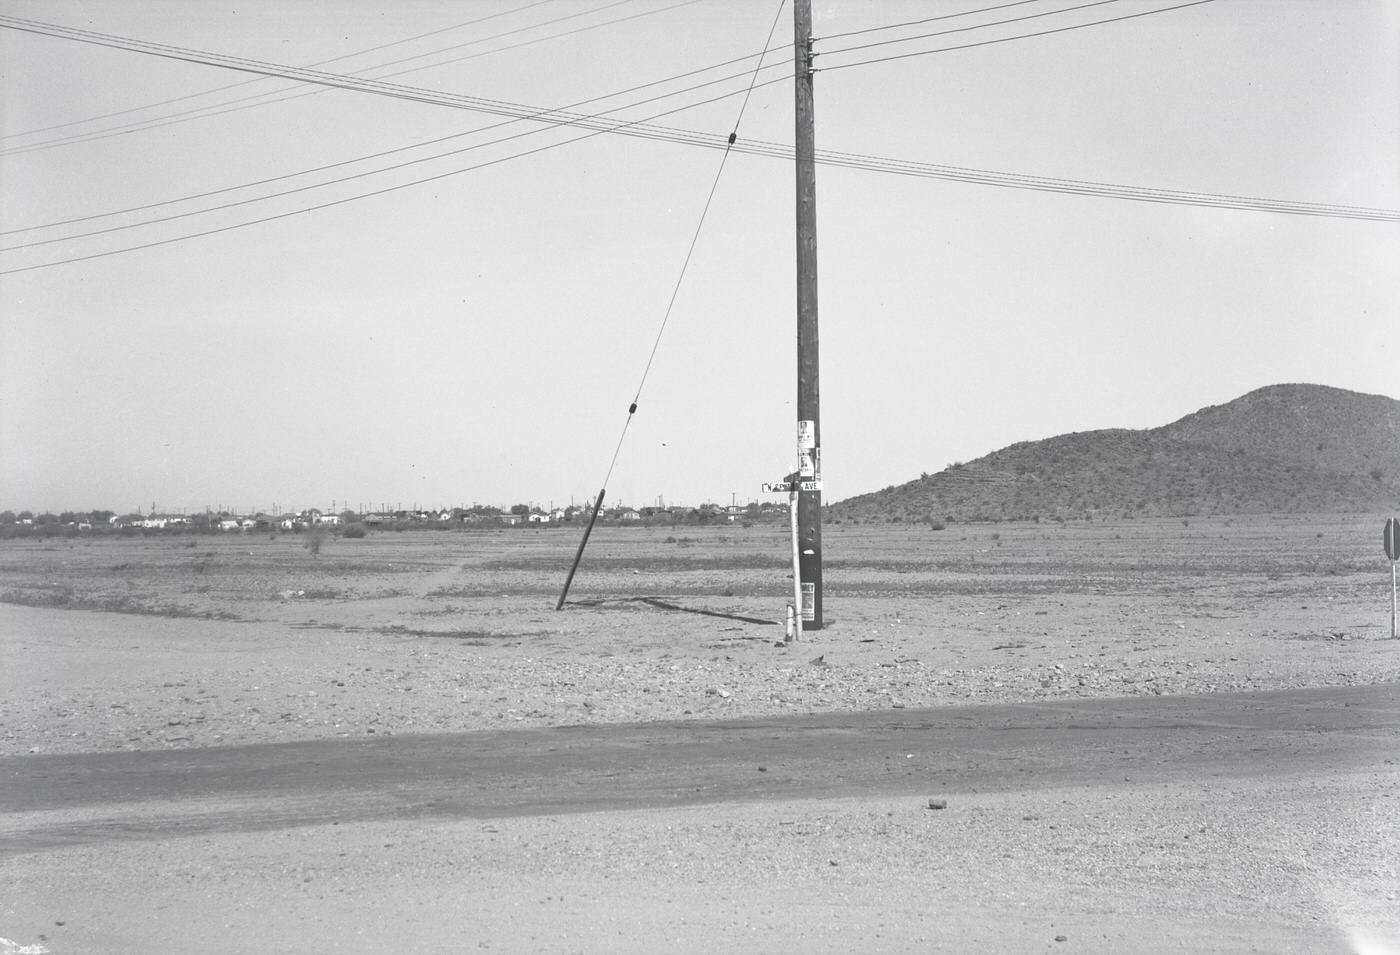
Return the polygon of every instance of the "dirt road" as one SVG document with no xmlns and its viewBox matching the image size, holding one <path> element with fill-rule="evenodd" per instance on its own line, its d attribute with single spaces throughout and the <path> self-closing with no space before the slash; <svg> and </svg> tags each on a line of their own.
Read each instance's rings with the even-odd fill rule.
<svg viewBox="0 0 1400 955">
<path fill-rule="evenodd" d="M 1230 778 L 1262 778 L 1374 768 L 1400 753 L 1400 695 L 1392 685 L 1193 697 L 1165 697 L 724 721 L 611 725 L 166 751 L 0 759 L 0 810 L 10 815 L 40 812 L 42 821 L 32 830 L 9 825 L 4 844 L 10 851 L 114 840 L 405 818 L 481 818 L 654 808 L 760 800 L 1018 791 L 1132 781 L 1162 783 Z M 209 813 L 231 801 L 247 808 L 240 813 Z"/>
<path fill-rule="evenodd" d="M 290 951 L 965 951 L 1389 951 L 1399 937 L 1396 864 L 1400 856 L 1400 697 L 1390 685 L 1201 697 L 1162 697 L 715 722 L 605 726 L 0 760 L 7 938 L 59 952 Z"/>
</svg>

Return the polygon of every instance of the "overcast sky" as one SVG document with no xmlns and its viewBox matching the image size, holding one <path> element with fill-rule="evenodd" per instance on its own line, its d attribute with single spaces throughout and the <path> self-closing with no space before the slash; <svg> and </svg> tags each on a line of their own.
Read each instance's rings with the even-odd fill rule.
<svg viewBox="0 0 1400 955">
<path fill-rule="evenodd" d="M 0 284 L 0 509 L 179 509 L 582 502 L 602 485 L 723 154 L 685 142 L 589 132 L 462 109 L 466 96 L 543 110 L 635 90 L 576 110 L 639 119 L 748 86 L 748 75 L 684 94 L 679 89 L 755 68 L 778 9 L 777 0 L 335 0 L 217 4 L 169 0 L 0 0 L 0 14 L 123 38 L 115 48 L 3 28 Z M 1175 6 L 1183 0 L 1075 0 L 815 0 L 817 147 L 871 158 L 857 168 L 817 168 L 823 471 L 828 502 L 905 481 L 1019 441 L 1096 428 L 1157 426 L 1271 383 L 1308 382 L 1400 397 L 1400 4 L 1383 0 L 1226 0 L 1023 39 L 1008 38 Z M 608 485 L 609 499 L 639 505 L 761 499 L 760 485 L 793 470 L 796 374 L 792 161 L 735 151 L 728 158 Z M 741 94 L 654 120 L 656 124 L 723 140 L 737 122 L 740 145 L 793 143 L 790 47 L 769 52 L 740 122 Z M 1146 202 L 891 174 L 885 161 L 1199 193 L 1209 205 Z M 416 89 L 412 99 L 306 85 L 130 50 L 128 40 L 229 63 L 230 57 L 372 78 Z M 1390 210 L 1382 220 L 1261 212 L 1221 196 Z M 1003 9 L 852 36 L 836 35 L 995 6 Z M 791 3 L 782 7 L 773 46 L 792 43 Z M 950 30 L 962 31 L 840 53 L 846 47 Z M 737 63 L 643 90 L 633 88 L 740 58 Z M 473 146 L 384 173 L 371 170 Z M 431 176 L 432 182 L 338 202 Z"/>
</svg>

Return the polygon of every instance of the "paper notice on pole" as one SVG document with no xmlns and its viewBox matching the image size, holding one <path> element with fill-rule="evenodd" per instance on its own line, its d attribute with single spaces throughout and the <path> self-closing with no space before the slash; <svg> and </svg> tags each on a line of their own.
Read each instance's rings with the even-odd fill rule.
<svg viewBox="0 0 1400 955">
<path fill-rule="evenodd" d="M 799 452 L 812 451 L 816 446 L 816 435 L 815 422 L 811 420 L 798 420 L 797 425 L 797 445 Z"/>
</svg>

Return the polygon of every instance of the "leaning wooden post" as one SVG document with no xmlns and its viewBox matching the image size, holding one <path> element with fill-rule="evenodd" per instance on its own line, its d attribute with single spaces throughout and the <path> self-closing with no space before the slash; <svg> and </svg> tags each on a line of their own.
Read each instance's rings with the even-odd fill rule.
<svg viewBox="0 0 1400 955">
<path fill-rule="evenodd" d="M 588 540 L 601 508 L 605 494 L 605 488 L 600 490 L 572 565 L 567 577 L 560 597 L 556 606 L 557 611 L 562 609 Z"/>
</svg>

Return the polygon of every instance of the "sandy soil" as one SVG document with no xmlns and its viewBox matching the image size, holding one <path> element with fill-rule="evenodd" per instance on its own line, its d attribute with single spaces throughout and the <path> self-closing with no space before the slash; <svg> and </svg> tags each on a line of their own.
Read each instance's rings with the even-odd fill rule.
<svg viewBox="0 0 1400 955">
<path fill-rule="evenodd" d="M 703 717 L 1384 682 L 1400 680 L 1400 643 L 1389 641 L 1389 569 L 1379 548 L 1379 518 L 1257 519 L 1226 522 L 1141 522 L 1080 526 L 1003 525 L 928 529 L 837 527 L 827 529 L 826 628 L 784 647 L 782 621 L 790 587 L 781 528 L 603 530 L 596 535 L 565 610 L 552 609 L 577 540 L 575 533 L 401 534 L 333 542 L 314 560 L 295 536 L 10 543 L 1 548 L 0 619 L 5 666 L 0 707 L 0 755 L 231 744 L 347 735 Z"/>
<path fill-rule="evenodd" d="M 827 628 L 786 646 L 780 621 L 790 587 L 781 528 L 603 530 L 596 536 L 565 611 L 552 608 L 578 536 L 568 531 L 380 535 L 331 543 L 315 558 L 293 536 L 22 542 L 0 544 L 0 755 L 113 751 L 484 728 L 823 711 L 1400 681 L 1400 643 L 1389 638 L 1389 579 L 1375 516 L 976 527 L 827 528 Z M 465 823 L 363 825 L 89 847 L 3 857 L 0 953 L 34 945 L 56 952 L 453 951 L 1400 951 L 1396 772 L 1392 764 L 1340 778 L 1303 776 L 1265 792 L 1257 782 L 1040 791 L 1014 795 L 956 794 L 946 814 L 900 800 L 839 800 Z"/>
</svg>

